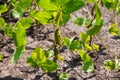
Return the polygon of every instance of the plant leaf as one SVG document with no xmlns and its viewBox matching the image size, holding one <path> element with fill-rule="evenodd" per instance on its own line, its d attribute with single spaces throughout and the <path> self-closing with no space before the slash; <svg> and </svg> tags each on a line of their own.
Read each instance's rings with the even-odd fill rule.
<svg viewBox="0 0 120 80">
<path fill-rule="evenodd" d="M 112 24 L 109 28 L 109 30 L 108 30 L 110 34 L 113 34 L 115 36 L 119 36 L 120 34 L 120 30 L 117 26 L 116 24 Z"/>
<path fill-rule="evenodd" d="M 67 47 L 71 50 L 75 50 L 79 49 L 77 50 L 82 49 L 82 45 L 80 41 L 78 40 L 74 40 L 74 38 L 70 39 L 66 37 L 64 37 L 64 42 Z"/>
<path fill-rule="evenodd" d="M 79 26 L 81 26 L 83 24 L 84 20 L 84 18 L 80 17 L 79 17 L 73 22 Z"/>
<path fill-rule="evenodd" d="M 83 62 L 82 68 L 84 71 L 89 73 L 94 71 L 94 65 L 92 60 L 88 54 L 82 50 L 78 50 L 78 52 Z"/>
<path fill-rule="evenodd" d="M 0 56 L 0 61 L 3 60 L 3 57 L 1 53 Z"/>
<path fill-rule="evenodd" d="M 24 29 L 28 29 L 31 25 L 32 21 L 32 18 L 21 18 L 19 21 L 23 27 Z"/>
<path fill-rule="evenodd" d="M 51 23 L 51 21 L 53 18 L 52 13 L 47 12 L 43 11 L 37 11 L 35 10 L 30 12 L 31 17 L 32 17 L 37 20 L 41 23 L 43 24 L 47 24 Z"/>
<path fill-rule="evenodd" d="M 92 26 L 87 32 L 87 34 L 91 36 L 91 35 L 95 35 L 95 34 L 99 33 L 99 32 L 101 29 L 103 25 L 103 20 L 102 19 L 98 20 L 96 18 L 93 22 Z"/>
<path fill-rule="evenodd" d="M 40 64 L 46 62 L 46 57 L 43 50 L 41 49 L 43 48 L 36 48 L 32 53 L 32 58 L 35 63 L 40 66 Z"/>
<path fill-rule="evenodd" d="M 99 46 L 97 44 L 93 44 L 92 47 L 94 50 L 99 51 Z"/>
<path fill-rule="evenodd" d="M 54 11 L 58 10 L 58 7 L 50 0 L 39 0 L 38 3 L 43 9 L 45 11 Z"/>
<path fill-rule="evenodd" d="M 1 4 L 0 7 L 0 14 L 1 14 L 7 11 L 8 10 L 7 5 L 8 4 Z"/>
<path fill-rule="evenodd" d="M 16 47 L 16 48 L 13 55 L 11 62 L 13 63 L 18 61 L 18 60 L 22 55 L 25 51 L 25 48 L 23 44 L 22 46 Z"/>
<path fill-rule="evenodd" d="M 35 63 L 31 56 L 27 58 L 27 64 L 28 64 L 32 67 L 36 68 L 40 66 L 36 64 L 36 61 Z"/>
<path fill-rule="evenodd" d="M 16 25 L 15 29 L 12 35 L 16 46 L 18 47 L 22 45 L 26 45 L 26 34 L 25 30 L 22 25 L 22 24 L 18 22 Z"/>
<path fill-rule="evenodd" d="M 59 80 L 67 80 L 68 78 L 68 74 L 64 72 L 62 72 L 59 76 Z"/>
<path fill-rule="evenodd" d="M 50 72 L 54 71 L 58 68 L 58 64 L 50 60 L 47 60 L 47 61 L 41 64 L 42 71 L 43 70 L 46 72 Z"/>
<path fill-rule="evenodd" d="M 116 69 L 115 68 L 115 63 L 110 60 L 105 60 L 104 62 L 104 66 L 109 69 L 112 70 Z"/>
<path fill-rule="evenodd" d="M 0 28 L 4 26 L 6 25 L 4 24 L 6 24 L 4 19 L 1 17 L 0 18 Z"/>
<path fill-rule="evenodd" d="M 83 0 L 71 0 L 66 4 L 65 5 L 63 8 L 63 13 L 71 13 L 83 7 L 84 5 L 84 4 Z"/>
</svg>

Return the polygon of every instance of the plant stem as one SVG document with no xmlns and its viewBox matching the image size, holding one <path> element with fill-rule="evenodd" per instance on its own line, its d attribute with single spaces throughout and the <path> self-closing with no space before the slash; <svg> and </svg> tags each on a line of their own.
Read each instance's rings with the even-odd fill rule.
<svg viewBox="0 0 120 80">
<path fill-rule="evenodd" d="M 111 51 L 109 47 L 106 45 L 104 43 L 100 35 L 100 31 L 98 34 L 98 37 L 100 41 L 104 47 L 105 48 L 112 54 L 110 55 L 117 56 L 117 54 Z"/>
<path fill-rule="evenodd" d="M 59 10 L 57 15 L 56 22 L 54 25 L 55 29 L 54 38 L 55 42 L 54 43 L 54 53 L 55 57 L 54 60 L 56 63 L 58 54 L 59 53 L 57 47 L 58 46 L 57 42 L 55 38 L 56 37 L 55 34 L 56 36 L 56 31 L 59 32 L 60 35 L 59 29 L 60 20 L 63 18 L 61 18 L 62 16 L 62 11 L 60 7 L 60 10 Z M 61 37 L 62 36 L 60 36 L 60 37 Z"/>
</svg>

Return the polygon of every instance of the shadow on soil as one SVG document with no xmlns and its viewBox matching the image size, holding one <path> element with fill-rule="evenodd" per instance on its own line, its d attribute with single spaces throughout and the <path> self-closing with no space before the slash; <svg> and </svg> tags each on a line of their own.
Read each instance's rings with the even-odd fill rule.
<svg viewBox="0 0 120 80">
<path fill-rule="evenodd" d="M 2 78 L 0 78 L 0 80 L 23 80 L 25 79 L 13 77 L 9 76 L 6 77 Z"/>
</svg>

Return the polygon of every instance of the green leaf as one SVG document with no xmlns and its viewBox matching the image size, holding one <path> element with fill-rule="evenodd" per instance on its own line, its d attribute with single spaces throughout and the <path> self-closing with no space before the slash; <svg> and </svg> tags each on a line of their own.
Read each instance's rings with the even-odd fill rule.
<svg viewBox="0 0 120 80">
<path fill-rule="evenodd" d="M 3 18 L 1 16 L 0 18 L 0 28 L 4 26 L 5 26 L 6 23 L 5 22 Z"/>
<path fill-rule="evenodd" d="M 16 25 L 15 29 L 12 35 L 16 46 L 18 47 L 22 45 L 26 45 L 26 34 L 25 30 L 20 22 L 18 21 Z"/>
<path fill-rule="evenodd" d="M 1 4 L 0 7 L 0 14 L 1 14 L 7 11 L 8 10 L 7 5 L 8 4 Z"/>
<path fill-rule="evenodd" d="M 46 62 L 46 57 L 44 51 L 43 52 L 42 48 L 36 48 L 32 53 L 32 58 L 35 63 L 40 66 L 42 63 Z"/>
<path fill-rule="evenodd" d="M 58 68 L 58 64 L 50 60 L 47 60 L 47 61 L 41 64 L 42 71 L 43 70 L 46 72 L 50 72 L 54 71 Z"/>
<path fill-rule="evenodd" d="M 87 51 L 92 51 L 92 47 L 90 46 L 88 46 L 90 45 L 85 43 L 84 46 Z"/>
<path fill-rule="evenodd" d="M 99 21 L 100 21 L 101 17 L 101 13 L 100 8 L 99 9 L 97 2 L 95 5 L 96 16 L 96 20 Z M 98 23 L 99 23 L 99 22 L 98 21 Z"/>
<path fill-rule="evenodd" d="M 4 33 L 9 37 L 12 37 L 13 31 L 13 25 L 11 24 L 6 24 L 4 28 L 3 29 Z"/>
<path fill-rule="evenodd" d="M 15 18 L 19 18 L 23 16 L 23 10 L 19 7 L 18 7 L 12 10 L 12 16 Z"/>
<path fill-rule="evenodd" d="M 110 10 L 115 10 L 119 2 L 119 0 L 102 0 L 102 2 L 106 8 L 108 8 Z"/>
<path fill-rule="evenodd" d="M 84 20 L 84 18 L 80 17 L 79 17 L 73 22 L 79 26 L 81 26 L 83 24 Z"/>
<path fill-rule="evenodd" d="M 25 10 L 29 8 L 30 8 L 30 6 L 32 2 L 32 0 L 20 0 L 15 3 L 15 7 L 19 7 L 23 10 Z"/>
<path fill-rule="evenodd" d="M 40 23 L 45 24 L 51 23 L 51 21 L 53 18 L 52 13 L 47 12 L 43 11 L 38 11 L 34 10 L 36 11 L 31 11 L 30 13 L 31 17 L 32 17 L 40 22 Z"/>
<path fill-rule="evenodd" d="M 69 47 L 71 43 L 70 39 L 66 37 L 63 38 L 63 39 L 66 46 Z"/>
<path fill-rule="evenodd" d="M 84 5 L 84 4 L 83 0 L 71 0 L 66 4 L 65 5 L 63 8 L 63 13 L 71 13 L 83 7 Z"/>
<path fill-rule="evenodd" d="M 109 69 L 112 70 L 116 69 L 115 68 L 115 63 L 110 60 L 105 60 L 104 62 L 104 66 Z"/>
<path fill-rule="evenodd" d="M 32 18 L 21 18 L 19 21 L 22 25 L 24 29 L 28 29 L 31 25 L 32 21 Z"/>
<path fill-rule="evenodd" d="M 24 45 L 18 47 L 15 49 L 12 59 L 11 63 L 12 62 L 13 63 L 18 61 L 18 60 L 22 55 L 25 51 L 25 49 Z"/>
<path fill-rule="evenodd" d="M 54 11 L 58 10 L 58 7 L 50 0 L 39 0 L 38 3 L 43 9 L 45 11 Z"/>
<path fill-rule="evenodd" d="M 82 68 L 84 71 L 89 73 L 94 71 L 94 65 L 92 60 L 88 54 L 82 50 L 78 50 L 78 52 L 83 62 Z"/>
<path fill-rule="evenodd" d="M 51 2 L 52 2 L 57 6 L 61 6 L 61 7 L 67 4 L 70 0 L 51 0 Z"/>
<path fill-rule="evenodd" d="M 62 20 L 60 22 L 60 26 L 65 25 L 71 18 L 70 14 L 64 14 L 63 12 L 62 16 Z"/>
<path fill-rule="evenodd" d="M 92 47 L 94 50 L 99 51 L 99 46 L 97 44 L 93 44 Z"/>
<path fill-rule="evenodd" d="M 99 32 L 101 29 L 103 25 L 103 20 L 101 19 L 97 20 L 99 19 L 95 19 L 92 24 L 92 28 L 91 26 L 90 28 L 87 32 L 87 34 L 91 36 L 91 35 L 95 35 L 95 34 L 99 33 Z"/>
<path fill-rule="evenodd" d="M 86 18 L 84 21 L 84 24 L 86 27 L 90 25 L 92 20 L 90 18 Z"/>
<path fill-rule="evenodd" d="M 82 45 L 80 41 L 78 40 L 74 40 L 74 38 L 70 39 L 66 37 L 63 38 L 63 39 L 66 46 L 71 50 L 77 50 L 82 49 Z"/>
<path fill-rule="evenodd" d="M 0 61 L 3 60 L 3 57 L 1 53 L 0 56 Z"/>
<path fill-rule="evenodd" d="M 59 80 L 65 80 L 63 79 L 67 80 L 68 78 L 68 74 L 64 72 L 62 72 L 59 76 Z"/>
<path fill-rule="evenodd" d="M 96 0 L 85 0 L 89 3 L 96 2 Z"/>
<path fill-rule="evenodd" d="M 115 36 L 119 36 L 120 34 L 120 30 L 117 26 L 116 24 L 112 24 L 109 28 L 109 30 L 108 30 L 110 34 L 113 34 Z"/>
<path fill-rule="evenodd" d="M 27 58 L 27 64 L 28 64 L 32 67 L 36 68 L 40 66 L 36 64 L 36 61 L 35 63 L 31 56 Z"/>
<path fill-rule="evenodd" d="M 81 42 L 84 43 L 88 43 L 90 40 L 90 35 L 84 34 L 86 33 L 81 32 L 80 34 Z"/>
</svg>

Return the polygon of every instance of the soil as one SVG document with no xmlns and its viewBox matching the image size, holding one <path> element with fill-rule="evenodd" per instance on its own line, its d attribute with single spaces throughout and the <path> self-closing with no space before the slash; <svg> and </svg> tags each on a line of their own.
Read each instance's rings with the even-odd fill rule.
<svg viewBox="0 0 120 80">
<path fill-rule="evenodd" d="M 42 49 L 47 49 L 50 47 L 49 46 L 53 45 L 54 35 L 54 30 L 52 25 L 44 25 L 46 26 L 40 25 L 35 25 L 33 24 L 27 31 L 27 40 L 26 51 L 20 59 L 19 61 L 13 64 L 10 63 L 11 58 L 15 49 L 14 42 L 10 37 L 9 39 L 6 35 L 5 36 L 1 30 L 0 35 L 0 52 L 3 56 L 3 60 L 0 63 L 0 80 L 57 80 L 57 76 L 62 72 L 64 72 L 68 73 L 69 77 L 69 79 L 67 80 L 120 80 L 120 73 L 116 71 L 111 71 L 105 68 L 103 65 L 104 60 L 111 59 L 109 60 L 114 60 L 114 56 L 106 49 L 104 47 L 101 43 L 97 36 L 92 39 L 92 40 L 100 46 L 100 51 L 96 52 L 93 52 L 89 53 L 89 54 L 94 62 L 95 66 L 95 71 L 92 73 L 87 73 L 83 72 L 81 66 L 82 66 L 82 62 L 78 54 L 67 49 L 66 46 L 65 46 L 60 49 L 60 54 L 66 59 L 63 61 L 59 61 L 59 67 L 57 72 L 47 73 L 43 72 L 41 69 L 39 70 L 33 68 L 26 64 L 26 59 L 31 53 L 34 48 L 39 47 L 37 46 L 44 48 Z M 120 60 L 120 37 L 115 37 L 109 34 L 108 31 L 108 27 L 112 22 L 113 24 L 113 12 L 106 11 L 108 10 L 104 8 L 101 8 L 103 15 L 102 15 L 105 22 L 100 34 L 103 41 L 109 48 L 113 52 L 118 54 L 118 60 Z M 76 17 L 80 17 L 80 16 L 88 18 L 89 17 L 91 17 L 89 11 L 91 10 L 91 6 L 89 5 L 88 5 L 83 8 L 71 14 L 72 18 L 66 25 L 60 27 L 61 32 L 62 36 L 66 36 L 70 38 L 73 37 L 79 37 L 80 32 L 84 32 L 85 30 L 85 28 L 84 27 L 80 27 L 76 25 L 73 23 Z M 15 20 L 12 16 L 7 14 L 7 16 L 2 16 L 5 18 L 6 22 L 14 23 L 18 20 Z M 118 24 L 120 27 L 120 18 L 118 15 Z"/>
</svg>

